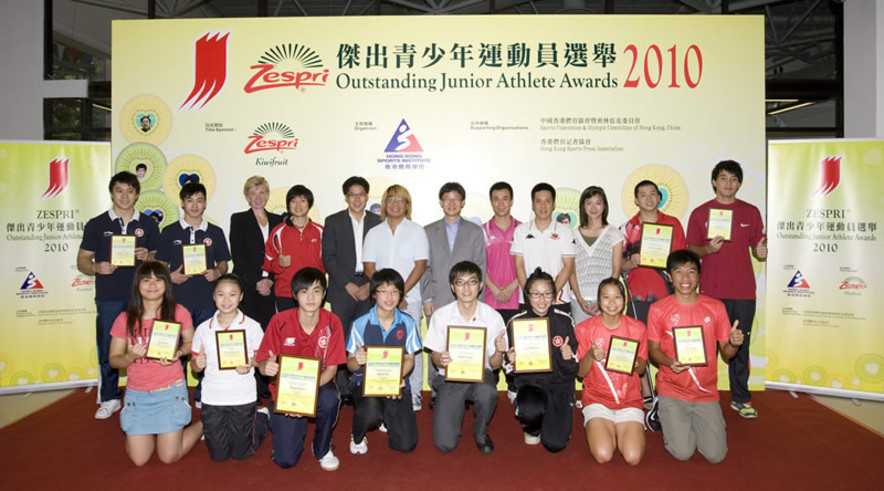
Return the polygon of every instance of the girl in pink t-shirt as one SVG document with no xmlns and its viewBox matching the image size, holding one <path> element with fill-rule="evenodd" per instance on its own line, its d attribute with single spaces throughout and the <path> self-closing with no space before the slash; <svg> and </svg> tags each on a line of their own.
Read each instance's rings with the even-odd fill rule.
<svg viewBox="0 0 884 491">
<path fill-rule="evenodd" d="M 612 459 L 615 449 L 619 450 L 625 461 L 631 465 L 636 465 L 642 460 L 645 449 L 644 422 L 639 376 L 646 370 L 648 353 L 645 324 L 623 315 L 624 299 L 624 288 L 618 279 L 608 278 L 599 283 L 598 300 L 600 315 L 581 322 L 576 328 L 579 364 L 577 377 L 583 379 L 583 409 L 586 438 L 593 457 L 600 463 L 607 463 Z M 611 344 L 621 353 L 617 360 L 623 360 L 624 347 L 635 345 L 634 361 L 626 368 L 611 355 Z"/>
<path fill-rule="evenodd" d="M 142 466 L 149 461 L 155 449 L 160 460 L 165 463 L 176 462 L 195 446 L 202 435 L 203 424 L 199 421 L 189 426 L 191 414 L 184 372 L 179 358 L 190 351 L 193 334 L 191 316 L 185 308 L 175 302 L 172 293 L 172 283 L 168 268 L 159 262 L 148 261 L 141 264 L 136 271 L 127 311 L 120 314 L 113 324 L 109 361 L 113 368 L 127 368 L 127 388 L 120 418 L 121 426 L 126 435 L 126 452 L 136 466 Z M 158 322 L 163 322 L 162 328 L 171 327 L 164 323 L 177 323 L 180 327 L 180 343 L 172 358 L 148 359 L 147 354 L 154 327 L 160 328 Z"/>
</svg>

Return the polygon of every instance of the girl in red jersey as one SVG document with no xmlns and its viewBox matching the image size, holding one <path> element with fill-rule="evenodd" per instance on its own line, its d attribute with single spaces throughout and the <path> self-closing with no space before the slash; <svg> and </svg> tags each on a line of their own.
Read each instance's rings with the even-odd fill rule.
<svg viewBox="0 0 884 491">
<path fill-rule="evenodd" d="M 612 459 L 615 449 L 619 450 L 625 461 L 631 465 L 636 465 L 642 460 L 645 449 L 643 402 L 641 394 L 639 377 L 646 369 L 648 352 L 645 325 L 639 321 L 623 315 L 624 299 L 624 287 L 617 279 L 608 278 L 599 283 L 598 296 L 600 315 L 581 322 L 576 328 L 576 335 L 579 343 L 578 352 L 579 359 L 578 378 L 582 378 L 584 387 L 582 400 L 586 438 L 593 457 L 600 463 L 607 463 Z M 631 374 L 615 371 L 613 364 L 607 364 L 613 336 L 621 338 L 615 347 L 625 344 L 637 343 Z"/>
</svg>

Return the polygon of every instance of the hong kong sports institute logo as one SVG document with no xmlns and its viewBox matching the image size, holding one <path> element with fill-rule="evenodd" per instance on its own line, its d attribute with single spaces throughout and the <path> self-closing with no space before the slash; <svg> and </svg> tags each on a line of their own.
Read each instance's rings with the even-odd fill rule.
<svg viewBox="0 0 884 491">
<path fill-rule="evenodd" d="M 48 200 L 56 197 L 67 188 L 69 181 L 69 159 L 55 158 L 48 163 L 49 170 L 48 183 L 47 187 L 39 199 L 43 200 Z"/>
<path fill-rule="evenodd" d="M 378 159 L 378 163 L 383 164 L 386 170 L 422 170 L 432 161 L 428 158 L 425 158 L 423 149 L 412 129 L 403 118 L 394 131 L 384 151 L 384 157 Z"/>
<path fill-rule="evenodd" d="M 194 53 L 194 82 L 192 90 L 179 107 L 179 110 L 200 110 L 213 99 L 222 89 L 226 83 L 227 73 L 227 42 L 229 38 L 230 32 L 208 32 L 195 42 Z"/>
<path fill-rule="evenodd" d="M 243 90 L 247 93 L 276 88 L 292 87 L 303 92 L 307 86 L 326 86 L 329 74 L 329 69 L 323 67 L 323 62 L 319 55 L 311 48 L 296 44 L 289 43 L 275 46 L 265 51 L 256 64 L 249 67 L 254 73 L 245 85 Z"/>
<path fill-rule="evenodd" d="M 835 157 L 825 157 L 820 163 L 820 182 L 818 188 L 811 194 L 823 196 L 826 196 L 835 190 L 839 186 L 841 177 L 841 165 L 842 155 Z"/>
</svg>

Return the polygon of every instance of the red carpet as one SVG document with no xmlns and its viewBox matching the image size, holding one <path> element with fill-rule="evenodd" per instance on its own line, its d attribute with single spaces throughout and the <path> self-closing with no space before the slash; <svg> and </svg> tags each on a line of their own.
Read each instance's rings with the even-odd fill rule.
<svg viewBox="0 0 884 491">
<path fill-rule="evenodd" d="M 528 447 L 504 394 L 489 430 L 497 449 L 492 456 L 479 455 L 470 432 L 472 417 L 466 416 L 460 446 L 451 454 L 441 454 L 432 444 L 432 411 L 425 409 L 417 413 L 421 439 L 414 453 L 406 455 L 393 452 L 387 446 L 386 436 L 376 431 L 369 433 L 369 454 L 353 457 L 347 448 L 353 408 L 342 409 L 333 441 L 342 464 L 337 472 L 323 472 L 307 450 L 298 466 L 284 471 L 272 464 L 270 436 L 252 459 L 242 462 L 213 463 L 201 443 L 179 463 L 164 466 L 156 458 L 144 468 L 134 468 L 126 457 L 117 412 L 111 420 L 94 421 L 95 396 L 79 390 L 64 399 L 0 431 L 0 473 L 3 489 L 165 489 L 238 489 L 279 487 L 397 489 L 428 487 L 435 489 L 494 488 L 525 489 L 577 488 L 614 489 L 832 489 L 882 489 L 878 474 L 884 453 L 884 439 L 804 396 L 796 399 L 783 392 L 755 393 L 754 404 L 761 416 L 758 420 L 744 420 L 728 408 L 723 409 L 728 427 L 729 454 L 723 463 L 711 466 L 698 454 L 689 462 L 678 462 L 664 450 L 661 434 L 648 432 L 647 456 L 639 467 L 629 467 L 617 456 L 611 464 L 599 465 L 591 459 L 582 430 L 580 415 L 575 415 L 575 429 L 568 449 L 552 455 L 540 446 Z"/>
</svg>

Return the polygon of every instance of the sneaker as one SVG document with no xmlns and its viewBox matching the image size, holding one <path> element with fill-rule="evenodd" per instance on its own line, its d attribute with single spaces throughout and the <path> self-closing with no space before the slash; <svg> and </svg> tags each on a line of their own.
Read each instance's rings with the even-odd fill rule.
<svg viewBox="0 0 884 491">
<path fill-rule="evenodd" d="M 507 393 L 507 397 L 510 402 L 510 403 L 515 405 L 515 402 L 517 395 L 516 391 L 508 390 Z"/>
<path fill-rule="evenodd" d="M 739 415 L 745 418 L 757 418 L 758 415 L 756 410 L 751 404 L 751 402 L 747 403 L 732 402 L 731 407 L 733 410 L 738 411 Z"/>
<path fill-rule="evenodd" d="M 194 403 L 194 407 L 197 409 L 201 409 L 202 406 L 201 401 L 195 401 Z"/>
<path fill-rule="evenodd" d="M 338 469 L 339 465 L 339 458 L 335 457 L 331 449 L 319 460 L 321 468 L 326 471 L 333 471 Z"/>
<path fill-rule="evenodd" d="M 255 412 L 262 414 L 264 414 L 269 420 L 270 414 L 270 412 L 268 407 L 261 407 Z"/>
<path fill-rule="evenodd" d="M 541 443 L 541 436 L 539 435 L 535 436 L 528 434 L 530 433 L 525 432 L 524 435 L 524 440 L 527 445 L 537 445 Z"/>
<path fill-rule="evenodd" d="M 582 409 L 583 408 L 583 404 L 582 399 L 578 399 L 575 403 L 575 407 L 578 409 Z"/>
<path fill-rule="evenodd" d="M 412 400 L 413 411 L 416 412 L 420 411 L 422 408 L 422 399 L 420 394 L 415 394 L 417 395 L 413 395 Z"/>
<path fill-rule="evenodd" d="M 121 409 L 121 403 L 119 399 L 113 399 L 101 403 L 100 406 L 96 412 L 93 418 L 101 420 L 110 418 L 112 414 Z"/>
<path fill-rule="evenodd" d="M 356 444 L 353 438 L 352 433 L 350 439 L 350 444 L 349 446 L 351 454 L 356 455 L 362 455 L 366 454 L 368 449 L 367 446 L 367 437 L 363 437 L 362 442 L 358 444 Z"/>
<path fill-rule="evenodd" d="M 381 433 L 387 433 L 388 431 L 384 423 L 381 423 L 378 429 Z"/>
</svg>

